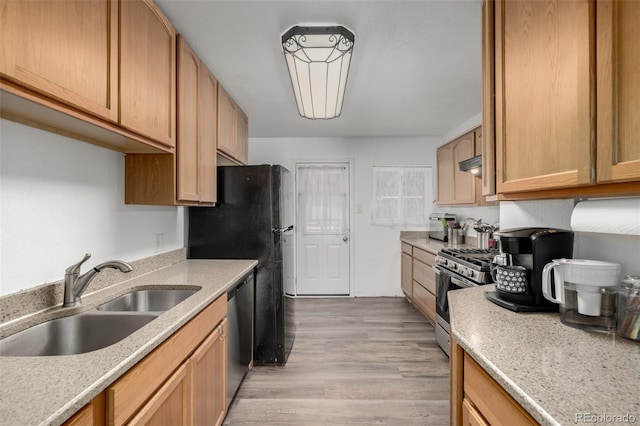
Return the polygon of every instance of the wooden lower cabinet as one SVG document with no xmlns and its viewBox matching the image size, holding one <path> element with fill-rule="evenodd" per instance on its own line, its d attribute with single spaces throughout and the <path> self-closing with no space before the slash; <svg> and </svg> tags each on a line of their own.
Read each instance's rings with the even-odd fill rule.
<svg viewBox="0 0 640 426">
<path fill-rule="evenodd" d="M 412 257 L 408 254 L 403 252 L 401 255 L 401 287 L 405 295 L 410 302 L 413 298 L 413 288 L 412 265 Z"/>
<path fill-rule="evenodd" d="M 458 345 L 452 337 L 451 342 L 450 372 L 451 382 L 451 424 L 468 426 L 489 425 L 538 425 L 539 423 L 488 374 L 477 362 Z"/>
<path fill-rule="evenodd" d="M 436 300 L 435 295 L 422 286 L 421 284 L 414 280 L 413 283 L 413 302 L 416 307 L 420 310 L 431 323 L 435 325 L 436 321 L 436 310 L 435 312 Z"/>
<path fill-rule="evenodd" d="M 435 255 L 426 251 L 402 242 L 401 265 L 401 286 L 404 293 L 407 298 L 431 323 L 435 325 L 436 321 L 435 273 L 432 268 L 435 263 Z"/>
<path fill-rule="evenodd" d="M 226 411 L 226 350 L 227 320 L 225 319 L 217 328 L 200 346 L 191 357 L 189 363 L 192 382 L 192 425 L 199 426 L 220 425 L 225 417 Z"/>
<path fill-rule="evenodd" d="M 462 404 L 462 426 L 489 426 L 482 416 L 469 400 L 465 398 Z"/>
<path fill-rule="evenodd" d="M 221 424 L 225 414 L 226 400 L 226 311 L 227 305 L 226 294 L 217 299 L 122 376 L 93 401 L 94 407 L 94 418 L 106 420 L 108 426 L 130 425 L 207 425 Z M 91 423 L 70 423 L 79 425 L 90 424 L 96 426 L 105 424 L 95 420 Z M 94 402 L 106 397 L 106 404 L 96 410 L 100 405 Z"/>
<path fill-rule="evenodd" d="M 189 363 L 184 363 L 137 413 L 127 424 L 131 426 L 186 426 L 190 424 L 190 384 L 188 372 Z"/>
</svg>

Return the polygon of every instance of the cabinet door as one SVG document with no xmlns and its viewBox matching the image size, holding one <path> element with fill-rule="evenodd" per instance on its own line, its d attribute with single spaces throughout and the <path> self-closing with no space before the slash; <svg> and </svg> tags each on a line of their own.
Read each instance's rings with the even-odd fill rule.
<svg viewBox="0 0 640 426">
<path fill-rule="evenodd" d="M 597 2 L 597 103 L 597 156 L 598 160 L 597 171 L 598 183 L 640 180 L 640 38 L 637 31 L 640 26 L 640 2 L 628 0 L 624 1 L 601 0 Z"/>
<path fill-rule="evenodd" d="M 88 404 L 75 414 L 62 425 L 65 426 L 93 426 L 94 422 L 94 412 L 92 404 Z"/>
<path fill-rule="evenodd" d="M 438 187 L 437 200 L 438 204 L 451 204 L 454 199 L 454 185 L 453 154 L 452 144 L 447 144 L 437 149 L 436 158 L 437 156 L 437 173 Z"/>
<path fill-rule="evenodd" d="M 483 136 L 482 145 L 483 166 L 482 175 L 482 195 L 496 195 L 495 170 L 495 76 L 494 71 L 495 63 L 494 48 L 495 50 L 494 37 L 494 0 L 484 0 L 482 8 L 482 107 L 482 132 Z"/>
<path fill-rule="evenodd" d="M 198 127 L 199 123 L 198 116 L 199 86 L 198 71 L 200 67 L 200 60 L 182 37 L 178 37 L 178 50 L 177 54 L 178 66 L 177 109 L 178 114 L 177 125 L 176 165 L 177 169 L 177 200 L 182 201 L 199 201 L 198 180 Z"/>
<path fill-rule="evenodd" d="M 200 202 L 207 203 L 216 203 L 217 177 L 217 162 L 216 151 L 217 145 L 216 141 L 217 137 L 217 96 L 218 82 L 202 62 L 201 64 L 200 83 L 200 98 L 199 121 L 198 125 L 199 129 L 199 150 L 200 154 L 198 160 L 199 186 Z"/>
<path fill-rule="evenodd" d="M 462 425 L 465 426 L 490 426 L 484 419 L 481 415 L 469 401 L 469 400 L 465 398 L 462 404 Z"/>
<path fill-rule="evenodd" d="M 237 147 L 237 160 L 243 164 L 247 164 L 248 160 L 248 118 L 239 108 L 237 111 L 237 133 L 236 137 Z"/>
<path fill-rule="evenodd" d="M 592 105 L 594 86 L 591 78 L 594 74 L 594 2 L 587 0 L 539 0 L 509 1 L 501 0 L 495 2 L 496 74 L 496 177 L 497 193 L 503 193 L 573 187 L 595 183 L 592 169 L 595 165 L 593 154 L 594 118 L 595 105 Z"/>
<path fill-rule="evenodd" d="M 218 84 L 218 150 L 234 158 L 237 156 L 236 146 L 236 121 L 237 117 L 235 104 L 224 88 Z"/>
<path fill-rule="evenodd" d="M 465 399 L 469 399 L 489 424 L 496 425 L 536 425 L 538 424 L 524 408 L 517 403 L 491 376 L 466 353 L 464 355 L 464 363 L 463 384 Z M 464 407 L 462 410 L 464 415 Z"/>
<path fill-rule="evenodd" d="M 413 302 L 416 307 L 423 313 L 430 322 L 434 325 L 436 324 L 436 300 L 435 295 L 422 286 L 418 282 L 414 280 L 413 283 Z"/>
<path fill-rule="evenodd" d="M 199 347 L 190 358 L 191 378 L 192 376 L 193 426 L 207 426 L 220 425 L 224 418 L 226 410 L 226 346 L 227 322 L 225 318 L 220 324 Z"/>
<path fill-rule="evenodd" d="M 1 0 L 0 5 L 2 12 L 0 20 L 0 37 L 3 41 L 3 50 L 0 56 L 0 72 L 2 76 L 16 83 L 77 108 L 115 122 L 117 118 L 118 75 L 117 71 L 118 27 L 118 3 L 114 0 L 70 1 L 15 1 Z"/>
<path fill-rule="evenodd" d="M 180 425 L 185 426 L 189 424 L 190 394 L 189 377 L 187 373 L 187 363 L 183 363 L 178 369 L 126 425 L 133 426 L 176 426 Z"/>
<path fill-rule="evenodd" d="M 413 280 L 412 273 L 412 257 L 405 253 L 401 253 L 401 287 L 407 298 L 407 299 L 411 301 L 413 297 L 413 293 L 412 288 L 413 287 L 412 280 Z"/>
<path fill-rule="evenodd" d="M 473 204 L 476 202 L 475 195 L 475 189 L 476 179 L 471 173 L 459 170 L 459 162 L 469 159 L 475 156 L 475 147 L 474 132 L 469 132 L 456 140 L 452 143 L 454 182 L 454 199 L 453 203 L 458 204 Z"/>
<path fill-rule="evenodd" d="M 120 48 L 120 125 L 169 146 L 175 146 L 176 60 L 176 30 L 151 0 L 129 0 L 120 2 Z"/>
</svg>

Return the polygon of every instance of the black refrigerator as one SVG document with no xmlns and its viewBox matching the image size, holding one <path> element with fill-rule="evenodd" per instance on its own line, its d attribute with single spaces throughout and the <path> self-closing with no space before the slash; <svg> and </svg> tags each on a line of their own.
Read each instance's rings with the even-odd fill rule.
<svg viewBox="0 0 640 426">
<path fill-rule="evenodd" d="M 293 181 L 290 171 L 280 165 L 258 165 L 254 166 L 218 166 L 217 207 L 189 207 L 188 212 L 188 230 L 187 257 L 191 259 L 255 259 L 259 261 L 257 268 L 255 293 L 254 364 L 285 364 L 293 345 L 295 334 L 295 299 L 285 291 L 285 278 L 284 265 L 291 265 L 294 250 L 285 249 L 285 238 L 293 239 Z"/>
</svg>

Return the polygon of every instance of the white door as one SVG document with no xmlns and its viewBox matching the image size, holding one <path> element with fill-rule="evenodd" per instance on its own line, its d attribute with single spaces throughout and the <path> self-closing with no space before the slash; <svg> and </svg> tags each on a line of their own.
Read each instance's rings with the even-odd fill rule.
<svg viewBox="0 0 640 426">
<path fill-rule="evenodd" d="M 297 295 L 350 295 L 350 276 L 349 189 L 349 163 L 305 163 L 296 165 L 297 211 L 297 224 L 296 228 L 297 244 Z"/>
</svg>

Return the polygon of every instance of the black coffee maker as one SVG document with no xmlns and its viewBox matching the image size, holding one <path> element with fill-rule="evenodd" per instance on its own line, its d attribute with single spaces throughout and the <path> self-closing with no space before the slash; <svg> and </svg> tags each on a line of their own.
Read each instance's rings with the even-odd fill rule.
<svg viewBox="0 0 640 426">
<path fill-rule="evenodd" d="M 550 228 L 519 228 L 494 232 L 494 237 L 498 242 L 500 254 L 494 257 L 491 267 L 496 290 L 484 293 L 487 299 L 503 307 L 516 312 L 529 312 L 558 311 L 558 305 L 551 303 L 543 296 L 542 287 L 542 272 L 545 265 L 554 259 L 565 258 L 573 258 L 573 232 L 566 230 Z"/>
</svg>

